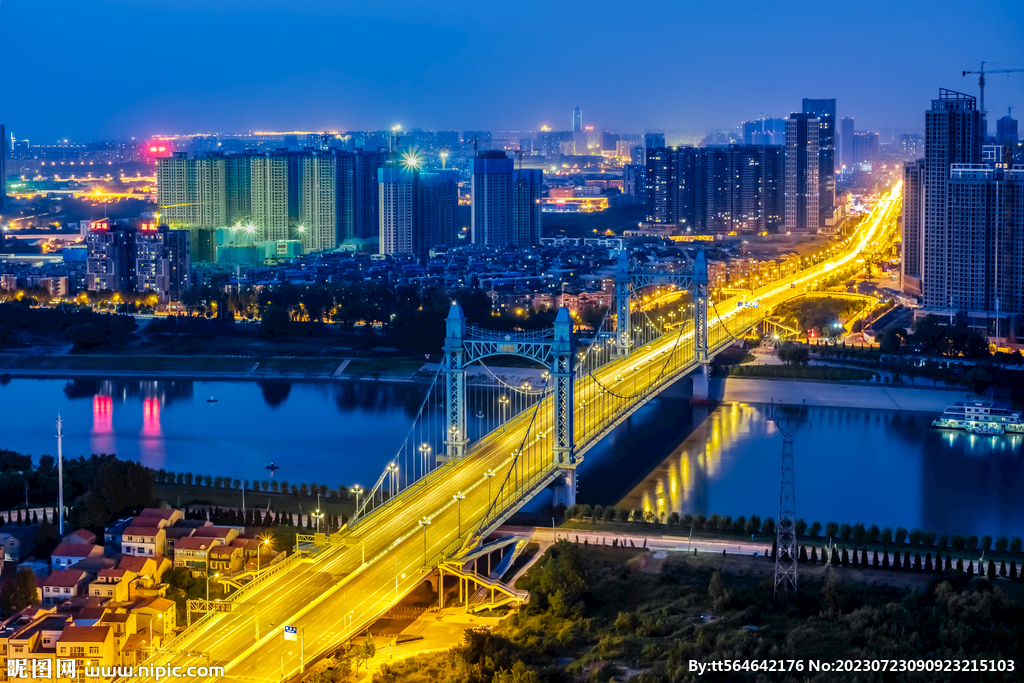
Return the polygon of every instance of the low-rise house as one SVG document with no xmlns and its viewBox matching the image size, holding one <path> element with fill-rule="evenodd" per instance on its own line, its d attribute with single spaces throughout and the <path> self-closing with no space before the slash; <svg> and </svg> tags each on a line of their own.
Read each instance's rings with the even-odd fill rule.
<svg viewBox="0 0 1024 683">
<path fill-rule="evenodd" d="M 62 541 L 53 552 L 51 556 L 51 569 L 56 570 L 69 568 L 84 559 L 94 557 L 100 557 L 104 555 L 104 550 L 102 546 Z"/>
<path fill-rule="evenodd" d="M 42 604 L 47 606 L 58 604 L 83 593 L 88 582 L 89 575 L 84 571 L 73 569 L 64 569 L 54 571 L 39 583 L 37 590 Z"/>
<path fill-rule="evenodd" d="M 111 627 L 113 634 L 113 641 L 115 652 L 120 653 L 129 636 L 137 632 L 137 618 L 135 614 L 122 609 L 113 612 L 109 612 L 102 617 L 100 624 L 105 624 Z"/>
<path fill-rule="evenodd" d="M 58 659 L 76 659 L 75 673 L 77 677 L 79 671 L 84 672 L 84 666 L 115 666 L 117 662 L 112 629 L 107 625 L 99 624 L 95 626 L 66 626 L 57 641 L 56 655 Z"/>
<path fill-rule="evenodd" d="M 137 577 L 136 573 L 126 569 L 112 568 L 100 571 L 95 579 L 89 585 L 89 595 L 106 601 L 123 602 L 130 600 L 131 584 Z"/>
<path fill-rule="evenodd" d="M 243 547 L 231 545 L 218 545 L 209 549 L 209 567 L 211 572 L 222 574 L 232 574 L 236 572 L 241 571 L 244 565 Z"/>
<path fill-rule="evenodd" d="M 193 577 L 205 577 L 209 570 L 209 552 L 212 547 L 223 545 L 222 540 L 217 538 L 204 538 L 192 536 L 180 540 L 175 547 L 174 568 L 187 568 Z"/>
<path fill-rule="evenodd" d="M 142 526 L 137 520 L 123 530 L 122 535 L 121 550 L 122 554 L 143 557 L 153 557 L 163 554 L 165 548 L 166 532 L 162 526 Z"/>
<path fill-rule="evenodd" d="M 61 540 L 62 543 L 80 544 L 87 545 L 96 545 L 96 535 L 92 532 L 85 529 L 79 529 L 69 534 L 65 535 Z"/>
<path fill-rule="evenodd" d="M 176 606 L 174 602 L 166 598 L 158 597 L 144 599 L 134 605 L 131 609 L 137 616 L 138 627 L 151 631 L 155 638 L 165 639 L 172 637 L 176 628 Z"/>
<path fill-rule="evenodd" d="M 34 547 L 39 528 L 38 525 L 19 526 L 8 524 L 0 527 L 0 541 L 3 545 L 4 551 L 4 561 L 11 562 L 20 562 L 31 554 Z"/>
</svg>

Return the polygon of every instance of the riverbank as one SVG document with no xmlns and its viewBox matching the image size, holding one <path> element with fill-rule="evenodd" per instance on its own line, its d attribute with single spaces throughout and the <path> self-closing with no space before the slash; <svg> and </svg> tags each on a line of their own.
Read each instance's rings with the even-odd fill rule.
<svg viewBox="0 0 1024 683">
<path fill-rule="evenodd" d="M 729 377 L 712 379 L 709 390 L 711 397 L 722 402 L 799 404 L 805 402 L 810 406 L 820 406 L 931 412 L 940 412 L 953 402 L 977 397 L 961 388 L 936 388 L 875 384 L 828 382 Z"/>
</svg>

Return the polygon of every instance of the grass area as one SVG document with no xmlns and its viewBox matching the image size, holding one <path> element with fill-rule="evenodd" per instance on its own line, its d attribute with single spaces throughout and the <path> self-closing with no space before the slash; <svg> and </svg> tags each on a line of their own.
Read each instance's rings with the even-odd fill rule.
<svg viewBox="0 0 1024 683">
<path fill-rule="evenodd" d="M 771 560 L 720 556 L 659 555 L 640 551 L 575 545 L 562 540 L 516 584 L 531 593 L 531 600 L 494 630 L 467 630 L 464 641 L 447 652 L 422 655 L 382 667 L 373 678 L 377 683 L 489 683 L 558 681 L 659 683 L 701 681 L 805 680 L 819 682 L 840 680 L 831 674 L 768 675 L 754 671 L 706 671 L 698 678 L 690 669 L 691 662 L 788 660 L 883 659 L 980 659 L 1019 660 L 1024 651 L 1024 606 L 1015 585 L 970 578 L 962 573 L 914 577 L 900 586 L 880 585 L 869 578 L 874 571 L 803 565 L 799 593 L 794 599 L 774 601 Z M 958 674 L 901 675 L 898 680 L 945 681 L 966 680 Z M 897 680 L 890 674 L 866 671 L 849 680 L 872 682 Z M 985 681 L 1019 681 L 1016 671 L 986 674 Z"/>
<path fill-rule="evenodd" d="M 425 361 L 404 359 L 371 358 L 373 359 L 353 359 L 342 374 L 348 376 L 358 375 L 373 376 L 408 377 L 421 368 Z"/>
<path fill-rule="evenodd" d="M 224 488 L 179 484 L 155 483 L 154 488 L 154 496 L 175 507 L 181 507 L 205 505 L 228 508 L 242 508 L 242 490 Z M 317 496 L 302 497 L 290 494 L 246 490 L 245 495 L 246 506 L 266 509 L 267 506 L 276 511 L 296 513 L 301 512 L 308 513 L 317 507 Z M 334 497 L 321 497 L 320 507 L 327 513 L 349 516 L 353 513 L 356 501 Z"/>
<path fill-rule="evenodd" d="M 728 376 L 811 380 L 834 381 L 869 381 L 877 377 L 877 373 L 865 369 L 822 366 L 755 365 L 741 365 L 722 368 L 716 373 Z"/>
</svg>

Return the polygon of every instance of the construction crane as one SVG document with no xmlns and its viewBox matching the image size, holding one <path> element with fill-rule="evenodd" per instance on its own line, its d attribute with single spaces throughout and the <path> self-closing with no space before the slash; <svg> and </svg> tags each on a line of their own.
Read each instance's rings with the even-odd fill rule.
<svg viewBox="0 0 1024 683">
<path fill-rule="evenodd" d="M 969 74 L 979 74 L 980 103 L 981 117 L 987 117 L 987 112 L 985 108 L 985 74 L 1024 72 L 1024 68 L 1008 69 L 986 70 L 984 61 L 982 60 L 980 70 L 976 71 L 966 70 L 962 72 L 963 77 Z"/>
</svg>

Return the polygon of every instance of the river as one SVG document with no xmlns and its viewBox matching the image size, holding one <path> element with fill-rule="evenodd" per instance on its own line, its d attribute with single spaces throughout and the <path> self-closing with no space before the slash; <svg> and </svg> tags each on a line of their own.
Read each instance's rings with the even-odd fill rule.
<svg viewBox="0 0 1024 683">
<path fill-rule="evenodd" d="M 62 413 L 65 457 L 111 452 L 157 469 L 256 480 L 269 478 L 268 464 L 278 465 L 277 479 L 337 486 L 372 483 L 400 444 L 424 396 L 424 385 L 380 382 L 272 382 L 13 379 L 0 387 L 0 447 L 37 456 L 56 453 L 54 417 Z M 797 513 L 807 521 L 874 524 L 952 534 L 1024 537 L 1024 440 L 1019 436 L 985 437 L 930 429 L 931 413 L 848 408 L 810 407 L 795 434 L 794 451 Z M 671 393 L 646 405 L 587 454 L 579 472 L 578 501 L 666 513 L 777 516 L 782 436 L 769 419 L 767 405 L 727 402 L 712 408 L 690 405 L 685 397 Z"/>
</svg>

